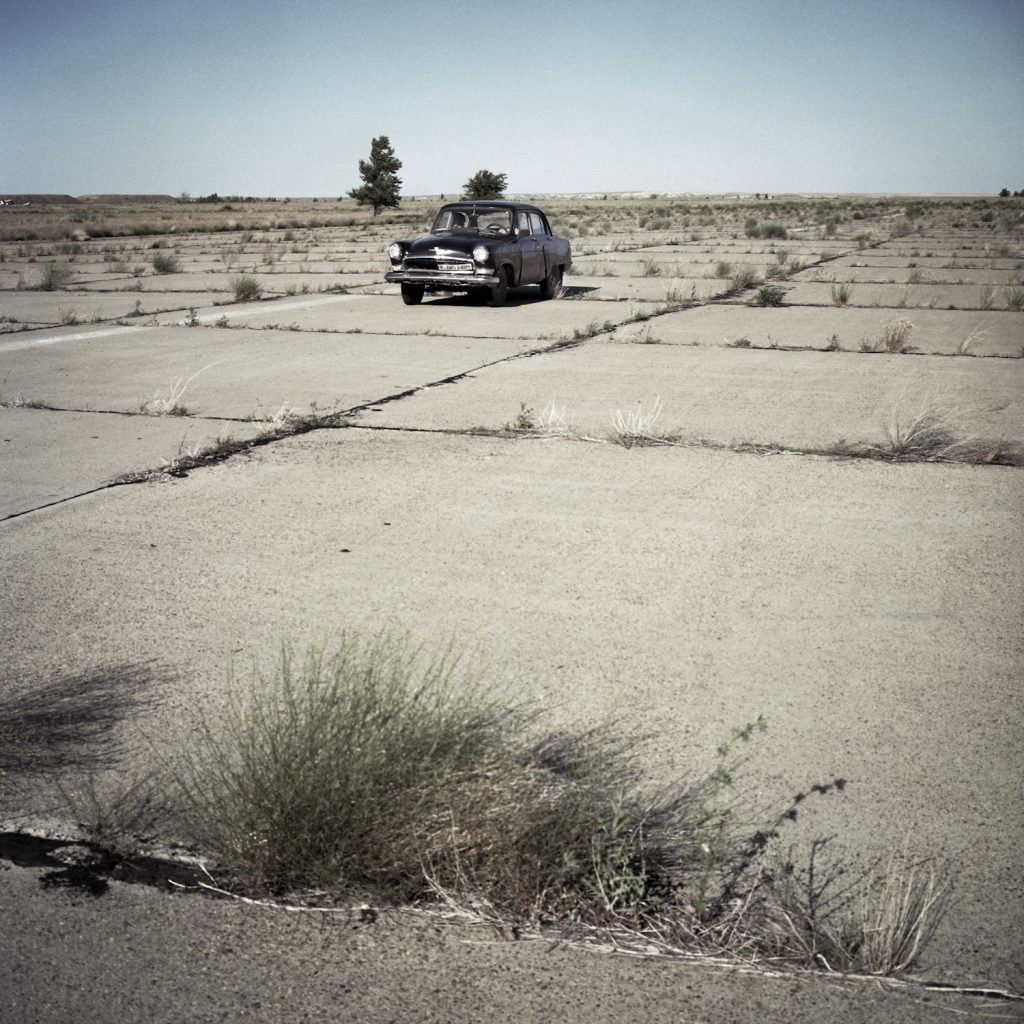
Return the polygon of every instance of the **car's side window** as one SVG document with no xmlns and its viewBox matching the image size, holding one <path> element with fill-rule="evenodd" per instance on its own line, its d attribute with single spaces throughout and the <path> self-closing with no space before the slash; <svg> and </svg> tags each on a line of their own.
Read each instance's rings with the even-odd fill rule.
<svg viewBox="0 0 1024 1024">
<path fill-rule="evenodd" d="M 528 211 L 518 211 L 517 220 L 520 236 L 527 236 L 531 234 L 530 220 Z"/>
<path fill-rule="evenodd" d="M 533 233 L 536 235 L 543 236 L 548 234 L 543 219 L 540 214 L 531 212 L 530 217 L 532 224 Z"/>
</svg>

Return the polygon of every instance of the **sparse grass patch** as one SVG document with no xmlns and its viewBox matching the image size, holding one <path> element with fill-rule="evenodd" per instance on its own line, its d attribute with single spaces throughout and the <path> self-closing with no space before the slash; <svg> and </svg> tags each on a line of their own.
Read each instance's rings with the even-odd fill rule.
<svg viewBox="0 0 1024 1024">
<path fill-rule="evenodd" d="M 741 265 L 734 272 L 730 282 L 730 291 L 735 292 L 743 291 L 761 284 L 761 279 L 756 269 L 750 265 Z"/>
<path fill-rule="evenodd" d="M 847 304 L 852 296 L 854 288 L 851 282 L 834 282 L 831 287 L 831 297 L 833 305 L 842 306 Z"/>
<path fill-rule="evenodd" d="M 916 962 L 945 913 L 951 888 L 948 878 L 940 879 L 932 862 L 911 860 L 906 851 L 892 854 L 884 865 L 876 864 L 851 879 L 843 869 L 827 862 L 822 856 L 830 839 L 813 841 L 807 866 L 799 868 L 789 859 L 774 870 L 769 887 L 769 915 L 776 924 L 781 959 L 798 959 L 835 972 L 890 976 L 904 972 Z"/>
<path fill-rule="evenodd" d="M 1017 285 L 1011 285 L 1006 287 L 1005 291 L 1006 303 L 1006 309 L 1014 311 L 1019 311 L 1024 310 L 1024 287 Z"/>
<path fill-rule="evenodd" d="M 63 263 L 48 262 L 43 265 L 42 277 L 39 286 L 40 290 L 49 291 L 62 290 L 70 283 L 74 276 L 74 270 L 70 265 Z"/>
<path fill-rule="evenodd" d="M 986 439 L 975 436 L 959 436 L 948 416 L 931 401 L 923 401 L 914 409 L 907 409 L 904 401 L 898 400 L 881 425 L 883 440 L 875 442 L 868 441 L 855 443 L 841 442 L 831 449 L 832 454 L 883 459 L 896 461 L 937 462 L 953 462 L 981 464 L 1021 465 L 1023 452 L 1001 439 Z"/>
<path fill-rule="evenodd" d="M 181 401 L 190 383 L 200 374 L 220 362 L 219 360 L 198 370 L 187 378 L 176 378 L 166 390 L 158 390 L 153 397 L 141 403 L 138 410 L 145 415 L 160 416 L 184 416 L 189 415 L 189 410 Z"/>
<path fill-rule="evenodd" d="M 254 301 L 260 298 L 262 287 L 257 278 L 247 275 L 243 275 L 233 279 L 229 282 L 234 294 L 235 301 L 240 302 Z"/>
<path fill-rule="evenodd" d="M 956 350 L 958 355 L 973 355 L 971 349 L 984 333 L 984 324 L 982 323 L 974 328 L 963 338 L 958 342 Z"/>
<path fill-rule="evenodd" d="M 645 409 L 642 402 L 638 402 L 636 408 L 626 413 L 616 410 L 612 420 L 613 430 L 609 440 L 626 448 L 674 443 L 678 436 L 656 425 L 663 409 L 660 397 L 656 397 L 650 408 Z"/>
<path fill-rule="evenodd" d="M 514 419 L 509 421 L 505 424 L 504 429 L 509 431 L 520 432 L 532 431 L 536 428 L 537 424 L 536 418 L 534 410 L 525 403 L 525 401 L 521 401 L 519 412 Z"/>
</svg>

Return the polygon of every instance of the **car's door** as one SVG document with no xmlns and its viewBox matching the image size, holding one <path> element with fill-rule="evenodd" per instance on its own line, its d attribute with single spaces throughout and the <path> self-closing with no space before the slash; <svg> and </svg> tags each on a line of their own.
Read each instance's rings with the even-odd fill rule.
<svg viewBox="0 0 1024 1024">
<path fill-rule="evenodd" d="M 520 284 L 533 284 L 543 280 L 546 274 L 542 244 L 542 237 L 534 234 L 529 211 L 519 210 L 517 214 L 518 240 L 517 244 L 521 260 Z"/>
<path fill-rule="evenodd" d="M 550 266 L 558 261 L 554 239 L 544 216 L 537 212 L 529 213 L 533 237 L 538 241 L 541 254 L 541 265 L 540 274 L 541 278 L 545 277 Z"/>
</svg>

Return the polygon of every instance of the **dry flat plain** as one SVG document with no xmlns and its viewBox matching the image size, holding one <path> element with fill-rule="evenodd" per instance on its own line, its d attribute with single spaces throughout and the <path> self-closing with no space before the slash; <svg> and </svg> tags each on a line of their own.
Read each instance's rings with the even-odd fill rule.
<svg viewBox="0 0 1024 1024">
<path fill-rule="evenodd" d="M 518 698 L 536 700 L 566 726 L 614 720 L 638 740 L 652 784 L 707 771 L 728 730 L 764 713 L 769 723 L 738 780 L 741 799 L 768 816 L 813 781 L 843 776 L 847 790 L 811 806 L 792 831 L 793 842 L 830 834 L 850 865 L 899 849 L 938 860 L 955 883 L 953 904 L 917 968 L 917 977 L 975 990 L 1024 990 L 1024 879 L 1021 874 L 1024 626 L 1024 244 L 1020 201 L 953 197 L 538 197 L 574 247 L 575 266 L 560 300 L 523 288 L 500 310 L 442 297 L 408 308 L 382 279 L 387 242 L 420 232 L 436 204 L 420 199 L 377 221 L 344 202 L 0 207 L 0 529 L 4 707 L 67 682 L 124 690 L 122 721 L 101 739 L 123 776 L 145 764 L 153 742 L 174 749 L 223 704 L 228 667 L 270 662 L 283 639 L 297 646 L 384 627 L 467 651 Z M 38 870 L 5 864 L 0 871 L 0 1020 L 479 1020 L 502 1013 L 521 1020 L 658 1021 L 1013 1019 L 1019 1001 L 817 976 L 764 974 L 501 939 L 490 931 L 404 909 L 324 928 L 285 915 L 116 883 L 104 898 L 39 888 Z M 0 774 L 0 814 L 8 830 L 69 830 L 73 824 L 54 787 L 95 765 L 95 750 L 41 756 Z"/>
</svg>

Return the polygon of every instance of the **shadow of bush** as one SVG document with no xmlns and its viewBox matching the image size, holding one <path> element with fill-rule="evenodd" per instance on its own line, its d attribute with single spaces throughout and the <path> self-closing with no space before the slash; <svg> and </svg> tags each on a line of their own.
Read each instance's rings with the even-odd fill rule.
<svg viewBox="0 0 1024 1024">
<path fill-rule="evenodd" d="M 136 715 L 158 702 L 156 689 L 165 679 L 151 662 L 111 666 L 88 672 L 71 674 L 24 690 L 15 690 L 12 683 L 0 683 L 0 772 L 34 775 L 78 769 L 96 770 L 110 767 L 115 763 L 118 750 L 116 727 L 125 719 Z"/>
</svg>

